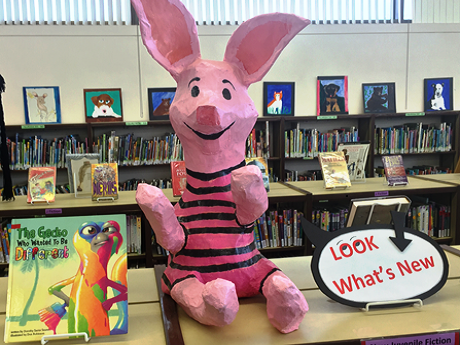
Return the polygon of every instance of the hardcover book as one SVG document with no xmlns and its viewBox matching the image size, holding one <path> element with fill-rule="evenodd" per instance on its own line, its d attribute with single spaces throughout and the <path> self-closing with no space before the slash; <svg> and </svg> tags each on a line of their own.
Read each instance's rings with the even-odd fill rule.
<svg viewBox="0 0 460 345">
<path fill-rule="evenodd" d="M 391 210 L 407 213 L 410 207 L 411 201 L 407 196 L 394 196 L 392 197 L 384 197 L 355 199 L 351 201 L 349 219 L 348 217 L 347 227 L 371 224 L 391 224 L 392 220 L 391 214 Z"/>
<path fill-rule="evenodd" d="M 324 184 L 326 189 L 340 188 L 344 188 L 351 187 L 350 177 L 348 171 L 348 169 L 344 155 L 343 151 L 337 151 L 335 152 L 325 152 L 319 153 L 319 160 L 323 176 Z"/>
<path fill-rule="evenodd" d="M 86 194 L 91 195 L 92 190 L 91 177 L 91 164 L 96 164 L 100 162 L 100 154 L 96 153 L 86 153 L 82 154 L 67 154 L 66 159 L 69 181 L 70 189 L 71 193 L 82 194 Z"/>
<path fill-rule="evenodd" d="M 400 185 L 404 185 L 408 184 L 408 181 L 405 170 L 402 157 L 401 155 L 395 155 L 393 156 L 382 156 L 382 160 L 384 168 L 385 177 L 389 186 Z"/>
<path fill-rule="evenodd" d="M 338 147 L 338 151 L 343 151 L 347 165 L 350 178 L 351 181 L 357 181 L 365 179 L 365 170 L 368 154 L 370 144 L 362 142 L 348 142 L 344 143 L 340 143 Z"/>
<path fill-rule="evenodd" d="M 39 203 L 54 202 L 56 192 L 55 188 L 56 182 L 56 167 L 30 167 L 28 173 L 27 203 Z"/>
<path fill-rule="evenodd" d="M 110 199 L 108 198 L 118 199 L 118 167 L 117 163 L 100 163 L 96 164 L 92 164 L 91 167 L 92 195 L 92 200 L 96 201 L 102 199 Z"/>
<path fill-rule="evenodd" d="M 171 169 L 172 182 L 173 196 L 181 196 L 184 191 L 185 190 L 187 181 L 186 180 L 187 175 L 186 171 L 185 162 L 183 161 L 174 161 L 170 163 Z"/>
<path fill-rule="evenodd" d="M 12 255 L 9 266 L 8 288 L 4 339 L 6 343 L 13 342 L 40 341 L 42 337 L 55 334 L 86 333 L 91 337 L 127 333 L 128 325 L 127 283 L 126 228 L 126 215 L 105 215 L 103 216 L 89 216 L 13 219 L 11 227 L 11 251 Z"/>
</svg>

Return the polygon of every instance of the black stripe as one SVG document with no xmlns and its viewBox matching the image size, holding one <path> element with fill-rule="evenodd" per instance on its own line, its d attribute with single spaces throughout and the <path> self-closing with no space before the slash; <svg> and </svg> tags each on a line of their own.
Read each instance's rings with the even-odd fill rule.
<svg viewBox="0 0 460 345">
<path fill-rule="evenodd" d="M 225 256 L 245 254 L 252 252 L 256 249 L 255 243 L 253 242 L 247 246 L 234 248 L 218 249 L 183 249 L 176 254 L 175 257 L 182 256 L 186 256 L 198 258 L 207 257 L 212 257 Z"/>
<path fill-rule="evenodd" d="M 195 234 L 243 234 L 252 233 L 253 229 L 253 227 L 248 228 L 238 227 L 202 227 L 198 228 L 193 228 L 187 229 L 187 232 L 192 235 Z"/>
<path fill-rule="evenodd" d="M 272 274 L 278 271 L 282 271 L 278 268 L 273 268 L 263 279 L 261 282 L 259 292 L 263 295 L 262 289 L 265 282 L 271 274 Z"/>
<path fill-rule="evenodd" d="M 185 223 L 193 221 L 206 220 L 235 220 L 236 217 L 234 213 L 201 213 L 194 215 L 177 217 L 178 221 L 181 223 Z"/>
<path fill-rule="evenodd" d="M 163 281 L 168 288 L 170 291 L 172 286 L 170 280 L 168 278 L 165 273 L 163 273 L 162 278 Z"/>
<path fill-rule="evenodd" d="M 215 193 L 229 192 L 231 190 L 231 186 L 230 184 L 222 186 L 214 187 L 205 187 L 197 188 L 193 187 L 187 183 L 186 189 L 192 193 L 196 195 L 214 194 Z"/>
<path fill-rule="evenodd" d="M 170 290 L 177 284 L 187 279 L 195 278 L 197 277 L 193 274 L 189 274 L 191 275 L 188 275 L 182 278 L 176 279 L 171 286 Z"/>
<path fill-rule="evenodd" d="M 234 202 L 227 201 L 221 200 L 211 200 L 213 199 L 200 200 L 185 202 L 181 199 L 179 201 L 180 208 L 182 209 L 194 207 L 215 207 L 220 206 L 236 208 L 236 206 Z"/>
<path fill-rule="evenodd" d="M 257 263 L 259 260 L 264 258 L 264 255 L 258 254 L 247 260 L 234 263 L 228 263 L 215 265 L 203 266 L 186 266 L 180 265 L 172 261 L 171 260 L 170 267 L 175 269 L 189 271 L 195 271 L 201 273 L 215 273 L 227 271 L 251 266 Z"/>
<path fill-rule="evenodd" d="M 220 177 L 225 176 L 231 173 L 232 171 L 242 167 L 246 165 L 245 160 L 243 160 L 243 161 L 235 166 L 212 173 L 207 173 L 195 172 L 188 169 L 186 169 L 187 175 L 200 180 L 203 181 L 210 181 Z"/>
</svg>

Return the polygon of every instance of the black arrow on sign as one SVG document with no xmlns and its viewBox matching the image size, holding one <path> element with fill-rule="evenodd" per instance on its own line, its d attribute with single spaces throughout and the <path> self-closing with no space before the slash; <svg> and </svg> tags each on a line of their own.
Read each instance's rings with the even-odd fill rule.
<svg viewBox="0 0 460 345">
<path fill-rule="evenodd" d="M 392 218 L 394 226 L 395 233 L 395 237 L 389 237 L 392 241 L 398 248 L 402 253 L 405 250 L 412 240 L 407 239 L 404 237 L 405 219 L 405 213 L 401 212 L 393 211 L 391 211 Z"/>
</svg>

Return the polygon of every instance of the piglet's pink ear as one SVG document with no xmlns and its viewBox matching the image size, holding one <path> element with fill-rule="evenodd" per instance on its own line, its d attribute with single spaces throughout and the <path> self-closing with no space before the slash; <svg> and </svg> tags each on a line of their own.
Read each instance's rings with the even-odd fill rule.
<svg viewBox="0 0 460 345">
<path fill-rule="evenodd" d="M 201 56 L 195 20 L 182 3 L 180 0 L 131 0 L 139 19 L 142 39 L 150 55 L 171 74 L 176 81 L 179 74 L 189 65 L 194 61 Z"/>
<path fill-rule="evenodd" d="M 255 82 L 260 81 L 269 70 L 282 51 L 296 34 L 309 24 L 309 20 L 291 14 L 275 13 L 257 16 L 245 22 L 237 28 L 231 37 L 227 45 L 224 60 L 235 65 L 241 69 L 245 77 L 245 84 L 249 85 Z"/>
</svg>

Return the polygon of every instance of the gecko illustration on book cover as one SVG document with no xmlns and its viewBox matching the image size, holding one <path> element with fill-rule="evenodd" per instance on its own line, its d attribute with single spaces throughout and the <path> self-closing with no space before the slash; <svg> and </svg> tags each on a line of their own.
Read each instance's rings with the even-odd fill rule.
<svg viewBox="0 0 460 345">
<path fill-rule="evenodd" d="M 127 282 L 126 215 L 93 216 L 17 219 L 12 221 L 11 244 L 5 329 L 5 342 L 19 342 L 40 340 L 44 336 L 56 334 L 87 333 L 89 337 L 128 333 Z"/>
</svg>

